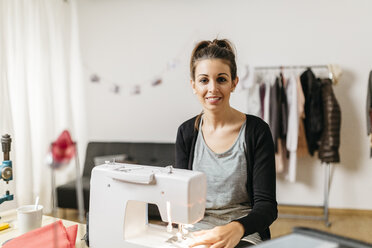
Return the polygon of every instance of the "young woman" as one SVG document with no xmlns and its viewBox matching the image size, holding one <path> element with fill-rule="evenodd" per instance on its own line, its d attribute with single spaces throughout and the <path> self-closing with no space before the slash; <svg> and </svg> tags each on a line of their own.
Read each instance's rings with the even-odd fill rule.
<svg viewBox="0 0 372 248">
<path fill-rule="evenodd" d="M 194 233 L 195 241 L 190 247 L 204 245 L 214 248 L 220 247 L 231 248 L 237 246 L 243 240 L 248 244 L 255 244 L 270 238 L 269 226 L 277 217 L 276 187 L 274 147 L 270 130 L 267 124 L 259 118 L 245 114 L 231 107 L 229 103 L 230 96 L 238 84 L 237 70 L 233 45 L 227 40 L 216 40 L 210 41 L 202 41 L 197 44 L 192 53 L 190 62 L 191 86 L 202 106 L 203 110 L 201 114 L 183 123 L 178 130 L 176 144 L 176 167 L 204 172 L 207 177 L 207 192 L 205 218 L 195 225 L 195 229 L 202 230 Z"/>
</svg>

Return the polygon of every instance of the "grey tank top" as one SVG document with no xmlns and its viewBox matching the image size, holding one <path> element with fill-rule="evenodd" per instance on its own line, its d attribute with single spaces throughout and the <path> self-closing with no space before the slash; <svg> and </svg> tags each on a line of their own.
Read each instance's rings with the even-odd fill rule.
<svg viewBox="0 0 372 248">
<path fill-rule="evenodd" d="M 248 215 L 251 209 L 251 205 L 249 199 L 246 187 L 247 177 L 247 164 L 245 156 L 246 145 L 245 142 L 245 129 L 246 123 L 243 124 L 236 140 L 232 147 L 225 152 L 221 153 L 215 153 L 208 147 L 204 139 L 202 131 L 202 124 L 203 120 L 201 118 L 197 140 L 195 146 L 193 165 L 193 170 L 204 172 L 207 178 L 207 188 L 206 209 L 204 218 L 194 226 L 194 230 L 210 229 L 216 226 L 225 225 L 232 221 Z M 256 233 L 243 238 L 247 241 L 258 244 L 261 240 L 258 233 Z"/>
</svg>

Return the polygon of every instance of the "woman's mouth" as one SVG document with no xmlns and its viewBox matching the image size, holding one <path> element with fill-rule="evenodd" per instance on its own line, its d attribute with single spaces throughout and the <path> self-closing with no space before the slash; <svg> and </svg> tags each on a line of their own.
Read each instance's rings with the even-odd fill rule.
<svg viewBox="0 0 372 248">
<path fill-rule="evenodd" d="M 211 104 L 215 104 L 219 102 L 222 98 L 220 97 L 215 96 L 211 97 L 206 97 L 207 102 Z"/>
</svg>

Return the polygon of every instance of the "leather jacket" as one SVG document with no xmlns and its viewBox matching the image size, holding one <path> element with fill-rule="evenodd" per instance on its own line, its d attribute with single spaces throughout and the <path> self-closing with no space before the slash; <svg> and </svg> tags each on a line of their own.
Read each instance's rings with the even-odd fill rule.
<svg viewBox="0 0 372 248">
<path fill-rule="evenodd" d="M 331 163 L 340 162 L 340 158 L 338 149 L 340 145 L 340 138 L 341 116 L 341 112 L 339 104 L 334 94 L 332 87 L 332 83 L 330 79 L 322 79 L 321 91 L 322 91 L 323 117 L 324 125 L 322 134 L 320 139 L 319 152 L 319 158 L 322 162 Z"/>
</svg>

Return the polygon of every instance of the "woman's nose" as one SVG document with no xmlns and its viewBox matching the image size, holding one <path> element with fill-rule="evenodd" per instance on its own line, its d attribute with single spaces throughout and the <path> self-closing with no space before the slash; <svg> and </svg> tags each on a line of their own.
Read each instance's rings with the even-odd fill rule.
<svg viewBox="0 0 372 248">
<path fill-rule="evenodd" d="M 217 91 L 218 87 L 217 88 L 217 83 L 213 80 L 211 80 L 208 85 L 208 90 L 209 92 L 213 92 Z"/>
</svg>

